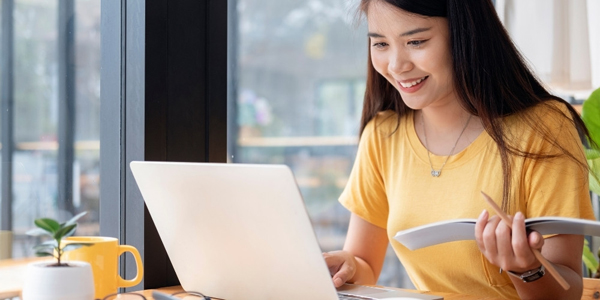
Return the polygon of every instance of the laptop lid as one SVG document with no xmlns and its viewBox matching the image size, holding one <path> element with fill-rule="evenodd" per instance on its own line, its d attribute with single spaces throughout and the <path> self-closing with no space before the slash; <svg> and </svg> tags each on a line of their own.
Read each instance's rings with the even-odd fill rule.
<svg viewBox="0 0 600 300">
<path fill-rule="evenodd" d="M 284 165 L 154 162 L 134 162 L 130 164 L 133 174 L 183 289 L 229 300 L 302 299 L 334 300 L 338 298 L 307 213 L 299 190 L 291 170 Z M 348 285 L 343 288 L 349 293 L 368 295 L 374 298 L 409 297 L 392 299 L 442 299 L 441 297 L 391 290 L 372 289 Z"/>
<path fill-rule="evenodd" d="M 289 299 L 291 293 L 298 299 L 338 299 L 335 291 L 294 178 L 289 168 L 282 165 L 261 165 L 198 163 L 131 162 L 131 169 L 181 284 L 184 289 L 230 300 L 241 299 Z"/>
</svg>

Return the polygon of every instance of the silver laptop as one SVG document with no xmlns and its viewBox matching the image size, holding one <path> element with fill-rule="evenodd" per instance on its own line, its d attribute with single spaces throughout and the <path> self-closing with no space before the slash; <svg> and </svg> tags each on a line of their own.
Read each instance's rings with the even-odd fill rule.
<svg viewBox="0 0 600 300">
<path fill-rule="evenodd" d="M 149 162 L 131 162 L 131 169 L 183 288 L 188 291 L 196 291 L 211 296 L 229 300 L 276 299 L 287 299 L 336 300 L 341 298 L 334 286 L 313 230 L 300 193 L 291 170 L 285 165 L 260 165 L 238 164 Z M 345 285 L 339 292 L 364 297 L 359 299 L 442 299 L 442 297 L 394 290 L 371 288 L 354 285 Z"/>
</svg>

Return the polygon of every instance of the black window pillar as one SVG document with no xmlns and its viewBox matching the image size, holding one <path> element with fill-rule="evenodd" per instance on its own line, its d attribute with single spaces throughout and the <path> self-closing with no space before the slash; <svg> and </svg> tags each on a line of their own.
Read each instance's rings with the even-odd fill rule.
<svg viewBox="0 0 600 300">
<path fill-rule="evenodd" d="M 58 160 L 57 164 L 58 180 L 58 193 L 57 206 L 59 210 L 68 212 L 74 215 L 75 211 L 73 204 L 73 178 L 74 148 L 75 116 L 75 30 L 74 0 L 58 0 L 58 99 L 59 107 L 58 112 L 59 116 L 58 125 Z"/>
<path fill-rule="evenodd" d="M 102 2 L 102 62 L 101 111 L 103 123 L 110 122 L 101 128 L 101 234 L 120 237 L 121 243 L 136 246 L 144 259 L 145 273 L 143 284 L 133 289 L 152 288 L 179 284 L 151 218 L 145 207 L 129 168 L 129 162 L 134 160 L 200 162 L 226 162 L 227 148 L 227 0 L 177 0 L 122 0 Z M 129 279 L 135 275 L 134 261 L 127 257 L 121 265 L 122 275 Z"/>
<path fill-rule="evenodd" d="M 0 230 L 12 231 L 12 160 L 14 148 L 14 134 L 13 130 L 14 126 L 14 68 L 14 31 L 13 20 L 14 0 L 2 0 L 1 30 L 0 53 L 0 114 L 1 122 L 0 137 L 2 145 L 0 170 L 1 180 L 0 217 Z"/>
</svg>

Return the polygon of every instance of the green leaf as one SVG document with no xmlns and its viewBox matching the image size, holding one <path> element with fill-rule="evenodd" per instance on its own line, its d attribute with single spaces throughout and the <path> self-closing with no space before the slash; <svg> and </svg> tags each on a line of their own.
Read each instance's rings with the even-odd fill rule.
<svg viewBox="0 0 600 300">
<path fill-rule="evenodd" d="M 590 160 L 594 160 L 600 158 L 600 150 L 594 149 L 585 149 L 585 151 L 586 159 Z"/>
<path fill-rule="evenodd" d="M 35 219 L 34 223 L 36 226 L 49 232 L 54 234 L 56 231 L 60 229 L 60 224 L 56 221 L 52 219 L 46 218 Z"/>
<path fill-rule="evenodd" d="M 592 273 L 594 273 L 598 270 L 599 262 L 597 261 L 595 256 L 591 251 L 589 247 L 589 244 L 587 240 L 584 240 L 584 245 L 582 257 L 583 262 L 588 270 Z"/>
<path fill-rule="evenodd" d="M 64 226 L 66 226 L 74 224 L 82 217 L 87 214 L 87 211 L 85 211 L 75 216 L 65 223 L 64 222 Z"/>
<path fill-rule="evenodd" d="M 73 224 L 65 227 L 61 228 L 57 231 L 54 234 L 54 239 L 58 240 L 62 239 L 65 235 L 73 230 L 77 227 L 77 224 Z"/>
<path fill-rule="evenodd" d="M 64 252 L 69 251 L 75 250 L 84 247 L 91 246 L 94 244 L 88 243 L 68 243 L 63 249 Z"/>
<path fill-rule="evenodd" d="M 594 175 L 591 173 L 590 172 L 589 179 L 589 189 L 596 194 L 599 194 L 600 196 L 600 182 L 599 177 Z"/>
<path fill-rule="evenodd" d="M 46 257 L 50 256 L 54 257 L 54 254 L 50 252 L 42 251 L 40 251 L 35 253 L 35 255 L 38 257 Z"/>
<path fill-rule="evenodd" d="M 43 248 L 55 248 L 59 245 L 58 244 L 56 240 L 51 240 L 44 242 L 41 244 L 34 246 L 34 249 Z"/>
<path fill-rule="evenodd" d="M 52 233 L 45 230 L 41 228 L 35 228 L 26 232 L 27 235 L 34 236 L 42 236 L 44 235 L 52 237 Z"/>
<path fill-rule="evenodd" d="M 76 227 L 73 227 L 73 229 L 65 234 L 63 237 L 68 237 L 74 235 L 75 231 L 76 231 Z"/>
<path fill-rule="evenodd" d="M 588 99 L 583 102 L 582 109 L 582 118 L 589 132 L 592 139 L 596 144 L 600 145 L 600 88 L 591 93 Z"/>
<path fill-rule="evenodd" d="M 600 151 L 593 149 L 586 149 L 586 157 L 588 162 L 589 168 L 589 182 L 590 190 L 597 194 L 600 194 Z"/>
</svg>

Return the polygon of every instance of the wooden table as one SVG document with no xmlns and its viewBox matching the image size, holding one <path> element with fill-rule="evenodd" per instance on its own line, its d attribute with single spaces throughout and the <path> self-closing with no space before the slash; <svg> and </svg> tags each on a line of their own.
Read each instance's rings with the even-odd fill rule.
<svg viewBox="0 0 600 300">
<path fill-rule="evenodd" d="M 25 269 L 27 264 L 34 261 L 45 260 L 49 258 L 28 258 L 26 259 L 0 260 L 0 299 L 4 299 L 19 296 L 22 288 L 22 283 L 24 279 Z M 498 298 L 493 298 L 489 297 L 485 298 L 474 296 L 460 294 L 425 292 L 425 294 L 429 294 L 442 296 L 447 300 L 501 300 Z M 588 290 L 587 287 L 583 294 L 591 297 L 600 287 L 600 280 L 594 280 L 599 283 Z M 169 294 L 182 290 L 180 286 L 172 287 L 160 288 L 159 291 Z M 153 299 L 152 296 L 152 289 L 138 292 L 142 294 L 149 300 Z M 586 299 L 595 299 L 593 298 L 583 298 Z"/>
<path fill-rule="evenodd" d="M 600 279 L 583 278 L 583 283 L 584 287 L 583 291 L 582 300 L 591 300 L 600 299 Z M 490 297 L 484 298 L 473 296 L 460 294 L 442 293 L 425 292 L 425 294 L 430 294 L 434 295 L 443 296 L 445 300 L 474 300 L 478 299 L 487 300 L 499 300 L 499 298 L 492 298 Z M 157 289 L 160 291 L 169 294 L 176 292 L 181 291 L 181 287 L 177 286 L 176 287 L 172 287 Z M 151 295 L 153 290 L 140 291 L 147 299 L 153 299 Z"/>
<path fill-rule="evenodd" d="M 423 292 L 423 294 L 428 294 L 432 295 L 443 296 L 445 300 L 502 300 L 501 298 L 485 297 L 458 294 L 431 292 Z M 157 290 L 167 294 L 171 294 L 182 290 L 180 286 L 171 287 L 156 289 L 152 289 L 139 292 L 145 296 L 149 300 L 153 299 L 152 296 L 152 291 Z M 404 289 L 407 291 L 415 291 L 413 290 L 408 290 Z M 390 289 L 396 289 L 395 287 Z M 402 290 L 401 288 L 397 290 Z M 388 288 L 390 287 L 385 287 Z"/>
<path fill-rule="evenodd" d="M 36 257 L 34 258 L 12 259 L 0 260 L 0 299 L 4 299 L 14 297 L 18 297 L 22 289 L 22 283 L 24 279 L 25 273 L 25 269 L 27 264 L 35 261 L 48 260 L 48 258 L 40 258 Z"/>
</svg>

